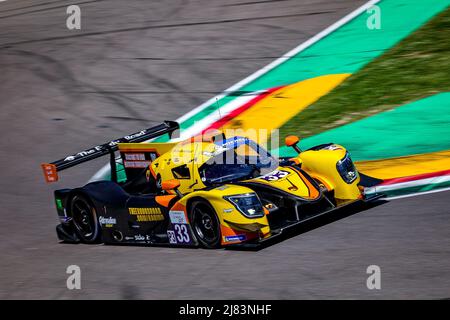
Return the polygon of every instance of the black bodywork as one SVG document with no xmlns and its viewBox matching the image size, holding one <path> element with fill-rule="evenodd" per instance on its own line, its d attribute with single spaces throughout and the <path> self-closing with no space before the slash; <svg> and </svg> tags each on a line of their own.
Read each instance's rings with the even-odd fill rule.
<svg viewBox="0 0 450 320">
<path fill-rule="evenodd" d="M 110 155 L 111 181 L 104 181 L 92 182 L 80 188 L 70 189 L 61 189 L 54 192 L 57 211 L 61 223 L 56 228 L 58 238 L 63 241 L 75 243 L 86 242 L 77 231 L 77 226 L 71 213 L 72 200 L 76 197 L 85 199 L 93 214 L 100 234 L 98 238 L 104 243 L 125 244 L 172 244 L 167 234 L 175 226 L 170 222 L 169 209 L 177 200 L 176 196 L 168 203 L 167 207 L 158 203 L 156 197 L 162 195 L 152 177 L 146 176 L 145 169 L 125 169 L 127 180 L 123 182 L 118 182 L 116 163 L 116 153 L 119 143 L 133 143 L 146 141 L 167 133 L 172 138 L 175 131 L 179 129 L 178 122 L 166 121 L 161 124 L 80 152 L 48 164 L 43 164 L 44 172 L 48 181 L 46 168 L 50 166 L 54 168 L 55 173 L 101 156 Z M 198 245 L 192 234 L 191 230 L 188 230 L 188 240 L 178 245 Z M 146 154 L 147 160 L 151 162 L 150 155 Z M 57 176 L 52 178 L 52 182 L 58 180 Z"/>
<path fill-rule="evenodd" d="M 169 213 L 169 209 L 157 203 L 156 199 L 157 193 L 141 194 L 131 194 L 125 191 L 121 185 L 112 181 L 99 181 L 90 183 L 81 188 L 56 190 L 55 195 L 57 206 L 57 211 L 61 224 L 57 226 L 57 234 L 59 239 L 68 242 L 80 242 L 80 238 L 77 235 L 73 219 L 68 215 L 67 211 L 70 206 L 71 199 L 76 195 L 83 195 L 91 201 L 100 226 L 102 242 L 106 243 L 127 244 L 125 243 L 146 244 L 169 244 L 169 240 L 167 236 L 167 230 L 171 228 Z M 163 219 L 140 221 L 137 214 L 131 214 L 132 210 L 138 212 L 142 210 L 162 215 Z M 143 214 L 140 216 L 153 216 L 148 214 Z M 62 205 L 57 205 L 60 200 Z M 172 201 L 175 202 L 176 198 Z"/>
</svg>

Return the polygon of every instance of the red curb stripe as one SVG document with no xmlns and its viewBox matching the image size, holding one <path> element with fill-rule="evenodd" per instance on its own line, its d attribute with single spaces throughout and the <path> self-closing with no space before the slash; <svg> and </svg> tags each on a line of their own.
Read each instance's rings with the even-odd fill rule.
<svg viewBox="0 0 450 320">
<path fill-rule="evenodd" d="M 274 92 L 280 89 L 286 87 L 284 86 L 279 86 L 267 90 L 261 93 L 256 97 L 228 114 L 215 122 L 202 131 L 202 134 L 208 130 L 213 129 L 219 129 L 243 112 L 249 109 L 258 102 Z"/>
</svg>

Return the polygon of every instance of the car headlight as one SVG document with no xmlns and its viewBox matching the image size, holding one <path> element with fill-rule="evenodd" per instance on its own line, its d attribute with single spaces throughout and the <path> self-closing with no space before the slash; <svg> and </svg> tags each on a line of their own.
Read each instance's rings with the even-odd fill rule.
<svg viewBox="0 0 450 320">
<path fill-rule="evenodd" d="M 248 193 L 250 194 L 245 194 L 229 196 L 225 196 L 224 198 L 231 203 L 245 216 L 249 218 L 258 218 L 264 216 L 264 211 L 261 203 L 258 197 L 255 193 Z"/>
<path fill-rule="evenodd" d="M 349 184 L 356 180 L 357 176 L 358 178 L 358 173 L 352 161 L 348 152 L 347 152 L 344 157 L 339 161 L 337 162 L 336 166 L 337 170 L 341 176 L 344 181 Z"/>
</svg>

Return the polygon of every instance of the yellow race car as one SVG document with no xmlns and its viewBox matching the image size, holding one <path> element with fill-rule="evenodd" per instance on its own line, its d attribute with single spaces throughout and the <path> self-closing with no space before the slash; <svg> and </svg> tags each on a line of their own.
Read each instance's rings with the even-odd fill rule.
<svg viewBox="0 0 450 320">
<path fill-rule="evenodd" d="M 68 242 L 131 244 L 198 246 L 209 248 L 233 245 L 258 245 L 279 235 L 285 230 L 318 216 L 354 202 L 372 200 L 378 196 L 367 198 L 360 183 L 360 177 L 345 147 L 334 144 L 325 144 L 303 151 L 299 149 L 297 136 L 286 137 L 286 144 L 294 148 L 298 153 L 296 157 L 288 159 L 277 159 L 250 138 L 238 136 L 228 137 L 218 134 L 209 137 L 201 136 L 179 142 L 157 143 L 141 143 L 147 140 L 166 133 L 170 134 L 180 127 L 177 123 L 167 121 L 160 125 L 89 149 L 42 166 L 47 182 L 58 181 L 58 171 L 110 153 L 111 180 L 91 182 L 81 188 L 55 190 L 55 201 L 60 222 L 56 229 L 59 239 Z M 121 167 L 117 167 L 115 153 L 119 150 Z"/>
</svg>

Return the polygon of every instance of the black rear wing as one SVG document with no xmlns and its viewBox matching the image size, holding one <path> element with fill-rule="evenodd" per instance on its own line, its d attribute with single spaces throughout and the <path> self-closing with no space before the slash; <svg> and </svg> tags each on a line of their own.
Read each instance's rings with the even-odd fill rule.
<svg viewBox="0 0 450 320">
<path fill-rule="evenodd" d="M 174 131 L 179 129 L 179 123 L 172 121 L 165 121 L 158 125 L 111 141 L 82 151 L 50 163 L 43 163 L 41 166 L 44 172 L 44 175 L 47 182 L 54 182 L 58 180 L 58 172 L 77 165 L 103 156 L 109 154 L 114 156 L 114 152 L 118 150 L 118 143 L 132 143 L 143 142 L 160 136 L 168 133 L 171 138 Z"/>
</svg>

